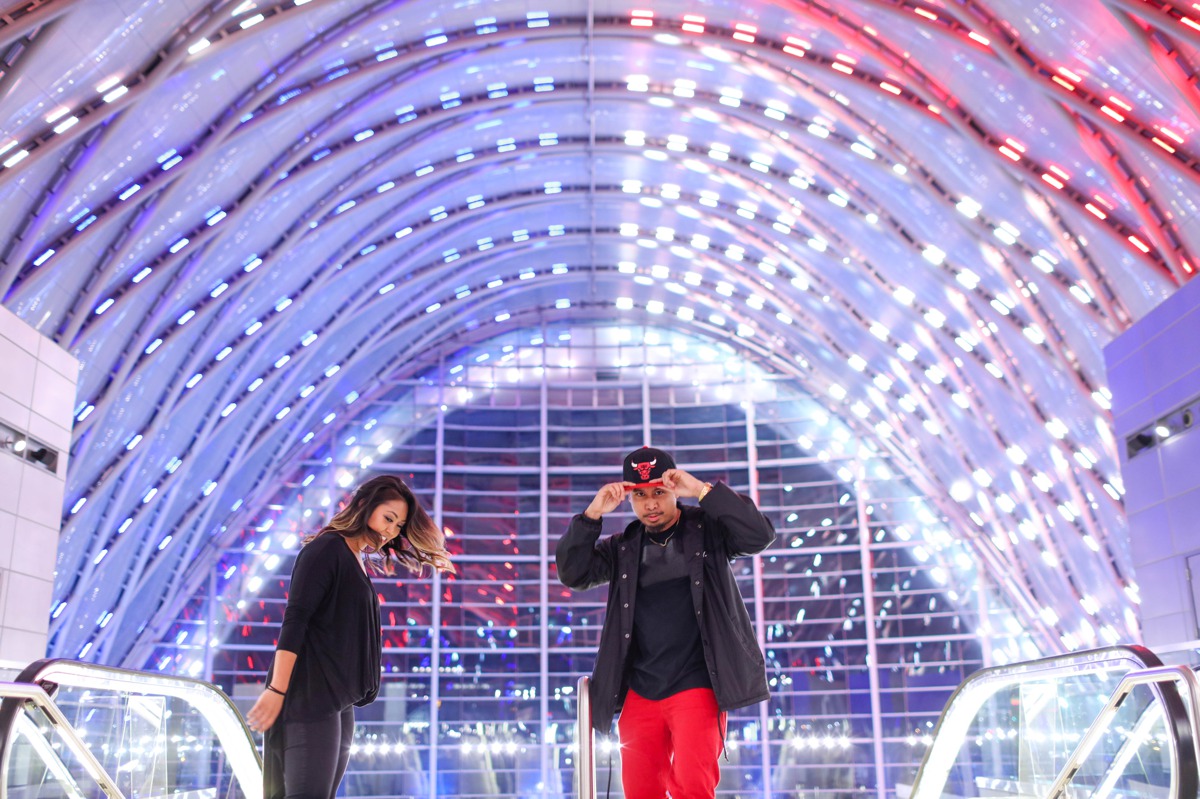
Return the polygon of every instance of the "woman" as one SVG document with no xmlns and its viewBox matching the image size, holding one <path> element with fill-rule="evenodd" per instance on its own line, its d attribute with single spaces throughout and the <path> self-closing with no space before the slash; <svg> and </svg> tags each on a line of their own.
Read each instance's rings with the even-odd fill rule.
<svg viewBox="0 0 1200 799">
<path fill-rule="evenodd" d="M 367 568 L 390 576 L 396 562 L 418 574 L 428 565 L 436 571 L 453 572 L 442 533 L 422 508 L 409 487 L 397 477 L 383 474 L 362 484 L 345 507 L 298 552 L 274 660 L 263 692 L 246 716 L 250 727 L 264 732 L 264 799 L 333 799 L 347 766 L 354 724 L 353 707 L 369 704 L 378 696 L 381 670 L 381 628 L 379 604 Z"/>
</svg>

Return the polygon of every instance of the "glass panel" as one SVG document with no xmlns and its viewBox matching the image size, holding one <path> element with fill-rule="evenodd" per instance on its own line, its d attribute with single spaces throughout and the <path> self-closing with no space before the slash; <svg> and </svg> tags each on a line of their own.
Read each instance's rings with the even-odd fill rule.
<svg viewBox="0 0 1200 799">
<path fill-rule="evenodd" d="M 70 748 L 64 744 L 56 727 L 41 710 L 25 702 L 16 715 L 13 732 L 9 742 L 7 770 L 4 776 L 8 799 L 106 799 L 107 795 Z M 20 701 L 15 699 L 4 699 L 6 703 Z"/>
<path fill-rule="evenodd" d="M 1038 680 L 1011 686 L 994 695 L 976 716 L 945 790 L 960 796 L 1046 795 L 1085 733 L 1105 705 L 1122 674 L 1087 674 L 1059 680 Z M 1138 686 L 1118 710 L 1114 720 L 1070 783 L 1077 788 L 1095 789 L 1103 783 L 1135 795 L 1149 795 L 1170 786 L 1169 750 L 1161 709 L 1148 686 Z"/>
<path fill-rule="evenodd" d="M 543 750 L 539 743 L 540 726 L 536 722 L 511 724 L 499 722 L 470 724 L 448 723 L 442 726 L 439 756 L 440 785 L 446 794 L 466 796 L 542 796 L 546 783 L 543 774 L 543 757 L 554 750 Z M 550 793 L 557 794 L 562 791 L 558 769 L 551 769 L 547 773 L 553 784 Z"/>
<path fill-rule="evenodd" d="M 120 691 L 104 691 L 60 685 L 52 698 L 93 754 L 127 797 L 154 797 L 185 792 L 198 799 L 241 799 L 244 795 L 213 729 L 194 706 L 178 698 L 133 694 Z"/>
<path fill-rule="evenodd" d="M 1166 795 L 1172 780 L 1171 746 L 1162 707 L 1152 686 L 1141 685 L 1136 687 L 1120 706 L 1097 744 L 1071 781 L 1068 787 L 1093 790 L 1106 785 L 1105 793 L 1115 790 L 1119 794 L 1134 796 Z M 1095 709 L 1096 701 L 1085 702 L 1079 697 L 1067 697 L 1060 703 L 1063 728 L 1070 729 L 1068 736 L 1074 740 L 1090 721 L 1086 716 L 1088 709 Z M 1042 775 L 1034 773 L 1035 780 Z"/>
<path fill-rule="evenodd" d="M 1176 693 L 1175 685 L 1136 685 L 1107 721 L 1102 713 L 1124 676 L 1143 665 L 1125 650 L 1106 651 L 982 672 L 962 687 L 940 724 L 914 796 L 1046 796 L 1091 726 L 1100 723 L 1101 734 L 1068 783 L 1068 796 L 1165 796 L 1173 781 L 1172 734 L 1164 719 L 1161 692 Z"/>
<path fill-rule="evenodd" d="M 348 772 L 343 783 L 343 790 L 347 796 L 407 797 L 429 796 L 429 748 L 427 738 L 427 726 L 423 729 L 412 726 L 358 722 L 356 726 L 351 755 L 352 768 Z"/>
</svg>

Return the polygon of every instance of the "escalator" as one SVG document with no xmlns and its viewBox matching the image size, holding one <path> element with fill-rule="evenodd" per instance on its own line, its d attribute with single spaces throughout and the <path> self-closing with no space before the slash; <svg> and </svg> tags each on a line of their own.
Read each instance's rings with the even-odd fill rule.
<svg viewBox="0 0 1200 799">
<path fill-rule="evenodd" d="M 955 797 L 1008 797 L 1023 799 L 1196 799 L 1198 788 L 1197 762 L 1200 737 L 1200 704 L 1196 672 L 1184 666 L 1165 666 L 1153 652 L 1141 647 L 1125 646 L 1083 652 L 978 671 L 957 688 L 943 711 L 913 786 L 896 785 L 898 799 L 951 799 Z"/>
<path fill-rule="evenodd" d="M 41 660 L 27 666 L 13 681 L 0 684 L 0 799 L 262 799 L 262 765 L 255 741 L 230 699 L 213 685 L 197 680 L 124 670 L 65 660 Z"/>
</svg>

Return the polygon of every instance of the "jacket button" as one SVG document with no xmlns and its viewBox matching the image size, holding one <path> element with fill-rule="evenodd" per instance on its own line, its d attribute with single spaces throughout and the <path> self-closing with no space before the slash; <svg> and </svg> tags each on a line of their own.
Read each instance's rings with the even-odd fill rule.
<svg viewBox="0 0 1200 799">
<path fill-rule="evenodd" d="M 628 603 L 624 603 L 623 606 L 624 608 L 628 608 L 629 607 Z"/>
<path fill-rule="evenodd" d="M 631 638 L 630 637 L 630 634 L 626 633 L 624 637 L 627 639 Z"/>
<path fill-rule="evenodd" d="M 701 584 L 700 581 L 695 581 L 695 585 L 699 586 Z"/>
<path fill-rule="evenodd" d="M 627 574 L 622 574 L 622 579 L 627 579 Z"/>
</svg>

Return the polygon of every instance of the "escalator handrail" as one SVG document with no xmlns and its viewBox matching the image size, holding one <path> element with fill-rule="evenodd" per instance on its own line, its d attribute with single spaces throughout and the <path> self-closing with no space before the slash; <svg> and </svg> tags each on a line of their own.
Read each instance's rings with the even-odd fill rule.
<svg viewBox="0 0 1200 799">
<path fill-rule="evenodd" d="M 210 683 L 192 678 L 150 673 L 65 659 L 52 658 L 34 661 L 21 672 L 16 681 L 38 685 L 51 684 L 98 690 L 120 690 L 131 693 L 178 698 L 195 708 L 212 728 L 246 799 L 263 799 L 262 760 L 253 737 L 242 716 L 230 698 L 222 691 Z"/>
<path fill-rule="evenodd" d="M 40 685 L 18 682 L 0 682 L 0 775 L 7 775 L 13 733 L 22 710 L 28 703 L 33 703 L 45 714 L 61 738 L 109 799 L 126 799 L 116 782 L 109 774 L 48 694 Z M 7 778 L 0 779 L 0 790 L 3 796 L 7 796 Z"/>
<path fill-rule="evenodd" d="M 970 676 L 956 689 L 947 702 L 933 731 L 933 741 L 928 748 L 913 783 L 909 799 L 939 799 L 968 727 L 982 705 L 999 690 L 1032 677 L 1042 678 L 1107 670 L 1121 662 L 1132 663 L 1133 668 L 1125 667 L 1127 672 L 1162 667 L 1162 661 L 1149 649 L 1135 645 L 1122 645 L 1055 656 L 1031 661 L 981 669 Z M 1162 703 L 1173 752 L 1191 751 L 1190 760 L 1194 772 L 1196 742 L 1190 731 L 1187 708 L 1174 683 L 1155 684 L 1154 689 Z M 1186 769 L 1188 760 L 1181 763 Z"/>
<path fill-rule="evenodd" d="M 579 799 L 596 799 L 596 777 L 594 755 L 594 743 L 593 720 L 590 696 L 590 678 L 582 675 L 577 683 L 576 764 L 577 794 Z"/>
</svg>

